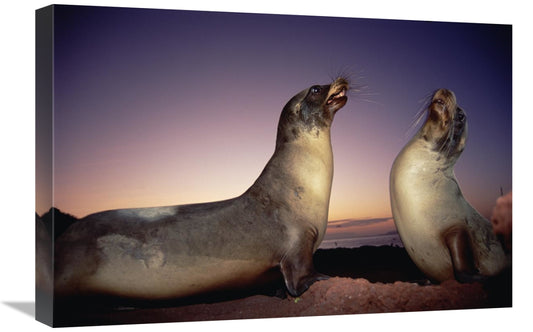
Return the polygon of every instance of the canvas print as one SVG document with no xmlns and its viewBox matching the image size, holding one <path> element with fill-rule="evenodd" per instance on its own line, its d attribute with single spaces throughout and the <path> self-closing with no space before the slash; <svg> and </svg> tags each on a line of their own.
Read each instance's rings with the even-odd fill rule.
<svg viewBox="0 0 533 332">
<path fill-rule="evenodd" d="M 36 318 L 51 327 L 285 317 L 507 307 L 512 305 L 512 25 L 259 14 L 55 5 L 36 10 Z"/>
</svg>

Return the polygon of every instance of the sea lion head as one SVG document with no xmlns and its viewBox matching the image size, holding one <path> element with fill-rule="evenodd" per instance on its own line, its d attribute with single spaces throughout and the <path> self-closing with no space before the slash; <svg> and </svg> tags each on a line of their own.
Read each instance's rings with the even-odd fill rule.
<svg viewBox="0 0 533 332">
<path fill-rule="evenodd" d="M 302 91 L 293 97 L 285 106 L 281 114 L 278 129 L 278 142 L 284 143 L 292 141 L 306 135 L 319 136 L 322 131 L 330 128 L 334 117 L 335 113 L 347 103 L 347 93 L 349 86 L 347 79 L 340 77 L 329 85 L 314 85 Z"/>
<path fill-rule="evenodd" d="M 463 109 L 458 106 L 455 95 L 452 91 L 445 89 L 440 89 L 435 92 L 427 109 L 427 119 L 420 131 L 420 135 L 429 145 L 433 151 L 439 152 L 439 158 L 443 157 L 447 159 L 457 159 L 464 149 L 466 143 L 467 133 L 467 121 L 466 114 Z"/>
</svg>

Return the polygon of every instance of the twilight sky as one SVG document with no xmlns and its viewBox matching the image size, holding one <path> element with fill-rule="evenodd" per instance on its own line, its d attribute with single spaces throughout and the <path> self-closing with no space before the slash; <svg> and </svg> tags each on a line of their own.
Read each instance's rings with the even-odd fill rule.
<svg viewBox="0 0 533 332">
<path fill-rule="evenodd" d="M 468 116 L 469 136 L 467 146 L 455 169 L 463 194 L 483 214 L 488 216 L 501 188 L 506 192 L 512 190 L 512 54 L 510 26 L 498 25 L 287 16 L 60 6 L 56 8 L 55 21 L 54 206 L 78 217 L 106 209 L 205 202 L 230 198 L 241 194 L 253 183 L 274 151 L 277 122 L 283 106 L 294 94 L 314 84 L 326 84 L 339 74 L 348 74 L 354 86 L 363 87 L 361 92 L 351 92 L 347 105 L 337 113 L 332 129 L 332 142 L 335 165 L 329 220 L 385 218 L 391 217 L 388 188 L 389 172 L 394 158 L 414 133 L 411 124 L 424 99 L 435 89 L 443 87 L 453 90 Z M 37 205 L 37 211 L 40 215 L 50 207 Z"/>
</svg>

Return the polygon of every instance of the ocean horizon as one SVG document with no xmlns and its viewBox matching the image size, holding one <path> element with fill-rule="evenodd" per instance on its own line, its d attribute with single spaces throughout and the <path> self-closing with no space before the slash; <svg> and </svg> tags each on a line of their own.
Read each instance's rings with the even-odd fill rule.
<svg viewBox="0 0 533 332">
<path fill-rule="evenodd" d="M 387 245 L 394 246 L 403 247 L 403 244 L 398 233 L 393 234 L 376 235 L 368 236 L 364 236 L 344 238 L 334 239 L 324 239 L 318 249 L 349 248 L 356 248 L 364 246 L 380 246 Z"/>
</svg>

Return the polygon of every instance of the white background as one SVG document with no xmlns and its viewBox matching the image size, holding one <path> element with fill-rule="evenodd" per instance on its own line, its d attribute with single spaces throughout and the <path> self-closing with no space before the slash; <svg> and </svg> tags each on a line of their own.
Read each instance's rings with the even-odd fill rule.
<svg viewBox="0 0 533 332">
<path fill-rule="evenodd" d="M 156 331 L 165 330 L 196 331 L 216 329 L 222 331 L 249 329 L 262 331 L 311 329 L 315 331 L 326 330 L 352 330 L 373 329 L 395 331 L 414 331 L 423 330 L 442 331 L 451 329 L 464 330 L 468 328 L 491 331 L 524 330 L 531 324 L 524 321 L 530 313 L 531 280 L 531 247 L 531 217 L 526 208 L 532 205 L 528 190 L 531 186 L 531 138 L 532 127 L 530 113 L 533 109 L 530 102 L 533 55 L 531 49 L 531 10 L 526 1 L 438 1 L 353 1 L 343 0 L 331 1 L 287 0 L 256 3 L 243 1 L 180 1 L 71 1 L 65 4 L 245 12 L 421 20 L 513 24 L 513 148 L 514 234 L 514 305 L 512 309 L 469 310 L 437 312 L 359 315 L 281 319 L 152 324 L 146 325 L 90 327 L 81 330 L 118 330 L 139 331 L 149 329 Z M 0 141 L 2 154 L 0 161 L 0 204 L 1 208 L 0 257 L 0 329 L 4 331 L 44 330 L 49 328 L 35 320 L 32 306 L 34 302 L 34 137 L 35 10 L 53 3 L 41 1 L 11 1 L 3 5 L 0 12 L 1 36 L 0 67 Z"/>
</svg>

